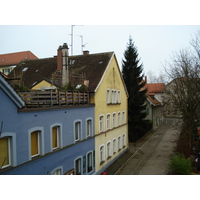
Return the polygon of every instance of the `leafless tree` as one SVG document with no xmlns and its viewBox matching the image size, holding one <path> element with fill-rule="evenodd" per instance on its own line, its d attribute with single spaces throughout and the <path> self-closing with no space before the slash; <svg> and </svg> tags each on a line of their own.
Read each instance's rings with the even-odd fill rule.
<svg viewBox="0 0 200 200">
<path fill-rule="evenodd" d="M 183 121 L 183 125 L 182 129 L 188 134 L 191 146 L 193 145 L 192 142 L 194 137 L 197 133 L 196 129 L 200 120 L 199 116 L 200 110 L 200 79 L 199 75 L 200 69 L 199 61 L 200 61 L 199 57 L 191 50 L 187 49 L 184 49 L 179 52 L 174 54 L 170 62 L 169 61 L 166 68 L 165 66 L 166 74 L 172 81 L 167 85 L 166 90 L 166 94 L 168 99 L 167 101 L 171 103 L 174 107 L 180 111 Z"/>
</svg>

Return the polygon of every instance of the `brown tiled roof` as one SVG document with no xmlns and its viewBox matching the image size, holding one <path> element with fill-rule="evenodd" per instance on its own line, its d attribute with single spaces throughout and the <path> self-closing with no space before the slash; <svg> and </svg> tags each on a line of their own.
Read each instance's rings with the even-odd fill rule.
<svg viewBox="0 0 200 200">
<path fill-rule="evenodd" d="M 148 92 L 151 93 L 163 93 L 165 88 L 165 84 L 163 83 L 154 83 L 150 84 L 150 83 L 145 85 L 147 85 Z"/>
<path fill-rule="evenodd" d="M 38 57 L 37 57 L 30 51 L 22 51 L 24 52 L 20 52 L 5 54 L 1 54 L 0 57 L 0 66 L 7 66 L 16 65 L 21 62 L 21 61 L 25 59 L 25 60 L 34 59 L 38 59 Z"/>
<path fill-rule="evenodd" d="M 76 75 L 82 75 L 83 79 L 82 84 L 84 80 L 89 80 L 89 91 L 94 91 L 99 83 L 106 68 L 113 54 L 113 52 L 108 52 L 106 53 L 90 54 L 86 55 L 72 56 L 69 57 L 70 68 L 70 72 L 71 72 Z M 19 64 L 10 72 L 9 77 L 18 77 L 18 76 L 22 77 L 21 80 L 21 84 L 25 85 L 26 87 L 31 88 L 37 83 L 38 83 L 43 80 L 46 80 L 53 81 L 55 85 L 60 86 L 61 86 L 61 80 L 56 82 L 55 80 L 52 80 L 52 74 L 55 74 L 57 70 L 57 57 L 53 57 L 55 58 L 40 59 L 36 60 L 24 60 Z M 76 81 L 74 77 L 73 81 Z"/>
<path fill-rule="evenodd" d="M 155 106 L 158 106 L 162 105 L 161 102 L 160 102 L 152 95 L 147 95 L 147 99 Z"/>
</svg>

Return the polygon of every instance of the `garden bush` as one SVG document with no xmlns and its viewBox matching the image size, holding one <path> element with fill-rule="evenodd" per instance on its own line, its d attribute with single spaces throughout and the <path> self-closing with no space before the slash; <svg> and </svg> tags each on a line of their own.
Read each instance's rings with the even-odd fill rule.
<svg viewBox="0 0 200 200">
<path fill-rule="evenodd" d="M 192 163 L 190 159 L 186 158 L 185 157 L 184 155 L 180 154 L 175 154 L 177 155 L 173 155 L 170 161 L 169 166 L 169 170 L 171 171 L 173 175 L 191 175 L 193 171 Z"/>
</svg>

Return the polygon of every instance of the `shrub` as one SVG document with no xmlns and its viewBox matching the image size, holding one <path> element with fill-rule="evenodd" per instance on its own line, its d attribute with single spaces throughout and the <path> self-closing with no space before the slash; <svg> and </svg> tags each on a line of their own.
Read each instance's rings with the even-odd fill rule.
<svg viewBox="0 0 200 200">
<path fill-rule="evenodd" d="M 169 166 L 169 170 L 173 173 L 171 174 L 178 175 L 191 175 L 193 171 L 193 169 L 192 164 L 190 159 L 186 158 L 185 157 L 184 155 L 180 154 L 175 154 L 177 155 L 173 155 L 171 160 L 170 161 Z"/>
</svg>

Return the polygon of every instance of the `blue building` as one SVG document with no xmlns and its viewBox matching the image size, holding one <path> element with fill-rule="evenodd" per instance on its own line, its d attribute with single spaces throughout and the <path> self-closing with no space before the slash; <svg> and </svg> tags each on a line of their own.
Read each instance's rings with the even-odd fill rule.
<svg viewBox="0 0 200 200">
<path fill-rule="evenodd" d="M 17 93 L 13 89 L 1 74 L 0 75 L 0 148 L 0 174 L 9 175 L 19 175 L 23 174 L 34 175 L 61 174 L 94 174 L 95 170 L 95 158 L 94 127 L 94 105 L 90 104 L 63 106 L 56 106 L 32 108 L 26 108 L 25 103 Z"/>
</svg>

